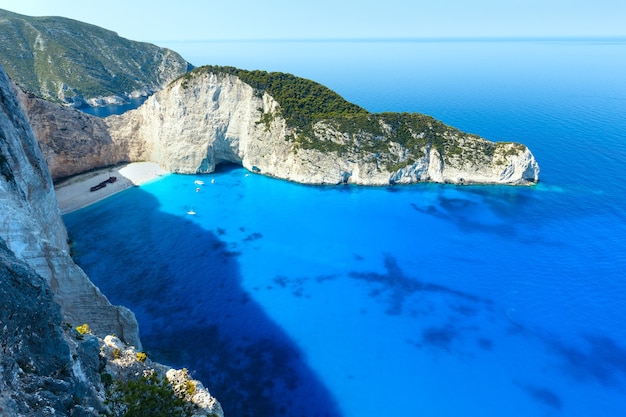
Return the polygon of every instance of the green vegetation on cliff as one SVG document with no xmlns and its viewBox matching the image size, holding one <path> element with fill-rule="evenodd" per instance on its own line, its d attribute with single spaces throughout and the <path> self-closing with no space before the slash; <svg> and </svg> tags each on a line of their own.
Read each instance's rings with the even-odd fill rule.
<svg viewBox="0 0 626 417">
<path fill-rule="evenodd" d="M 92 25 L 61 17 L 28 17 L 0 9 L 0 63 L 15 82 L 30 92 L 51 101 L 81 104 L 83 99 L 113 96 L 126 97 L 135 91 L 154 92 L 172 80 L 191 69 L 191 65 L 175 52 L 146 43 L 131 41 L 120 37 L 114 32 Z"/>
<path fill-rule="evenodd" d="M 454 157 L 475 158 L 488 157 L 493 154 L 494 144 L 473 135 L 464 133 L 429 116 L 418 113 L 371 113 L 361 107 L 347 101 L 335 92 L 316 82 L 289 74 L 277 72 L 253 71 L 221 66 L 204 66 L 182 76 L 184 88 L 194 77 L 209 73 L 234 75 L 249 85 L 260 95 L 265 92 L 274 98 L 280 106 L 280 113 L 289 127 L 295 131 L 295 141 L 301 149 L 315 149 L 325 152 L 354 153 L 366 158 L 376 158 L 387 170 L 396 170 L 413 163 L 432 147 L 439 150 L 444 160 Z M 274 115 L 263 114 L 259 122 L 268 127 Z M 407 151 L 404 155 L 393 155 L 392 146 L 399 146 Z M 471 146 L 462 146 L 459 141 L 465 139 L 472 142 Z M 335 134 L 326 134 L 330 130 L 342 133 L 339 137 Z"/>
<path fill-rule="evenodd" d="M 277 72 L 269 72 L 257 70 L 251 71 L 240 69 L 233 67 L 205 66 L 193 71 L 197 73 L 218 73 L 234 75 L 251 86 L 260 94 L 266 92 L 276 100 L 281 106 L 282 115 L 286 120 L 290 127 L 297 128 L 303 131 L 309 131 L 313 123 L 320 120 L 342 118 L 367 118 L 369 113 L 364 109 L 347 101 L 330 89 L 316 82 L 285 73 Z"/>
<path fill-rule="evenodd" d="M 150 375 L 124 381 L 117 381 L 108 389 L 108 406 L 112 411 L 111 416 L 138 417 L 144 416 L 161 417 L 190 417 L 194 415 L 195 407 L 176 393 L 166 378 L 153 373 Z"/>
</svg>

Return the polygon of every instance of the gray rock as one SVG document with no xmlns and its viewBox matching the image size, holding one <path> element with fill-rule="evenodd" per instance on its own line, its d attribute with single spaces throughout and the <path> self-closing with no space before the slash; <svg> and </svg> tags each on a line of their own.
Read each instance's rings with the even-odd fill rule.
<svg viewBox="0 0 626 417">
<path fill-rule="evenodd" d="M 43 155 L 15 94 L 15 89 L 0 66 L 0 207 L 0 346 L 0 416 L 98 416 L 110 411 L 106 402 L 112 395 L 103 382 L 124 381 L 154 372 L 166 376 L 169 371 L 173 375 L 172 392 L 177 392 L 175 383 L 195 388 L 186 400 L 197 416 L 223 416 L 220 404 L 199 381 L 182 378 L 188 374 L 148 360 L 141 360 L 137 353 L 141 347 L 135 315 L 124 307 L 113 306 L 73 261 L 69 253 L 67 235 L 56 201 L 51 177 Z M 83 335 L 76 331 L 75 326 L 87 322 L 91 331 Z M 62 124 L 55 121 L 53 131 L 60 132 Z M 45 107 L 30 107 L 31 111 L 45 111 Z M 34 101 L 29 104 L 46 106 L 45 103 Z M 120 354 L 115 354 L 112 345 L 118 348 Z M 117 334 L 120 338 L 110 336 L 106 334 Z"/>
<path fill-rule="evenodd" d="M 128 342 L 141 347 L 137 323 L 133 313 L 123 307 L 112 306 L 108 300 L 91 282 L 83 271 L 73 261 L 70 255 L 67 233 L 56 201 L 52 180 L 43 154 L 15 95 L 15 90 L 4 72 L 0 69 L 0 134 L 0 204 L 0 235 L 17 258 L 24 261 L 46 280 L 53 292 L 55 301 L 60 303 L 63 320 L 76 326 L 86 322 L 99 335 L 117 334 Z"/>
</svg>

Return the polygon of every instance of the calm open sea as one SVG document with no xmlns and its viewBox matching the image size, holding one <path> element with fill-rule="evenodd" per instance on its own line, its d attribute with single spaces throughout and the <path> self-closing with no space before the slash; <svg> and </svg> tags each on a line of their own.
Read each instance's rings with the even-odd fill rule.
<svg viewBox="0 0 626 417">
<path fill-rule="evenodd" d="M 227 166 L 208 176 L 171 175 L 63 217 L 75 242 L 76 260 L 113 303 L 126 305 L 138 314 L 145 350 L 154 359 L 189 369 L 220 399 L 227 416 L 437 417 L 626 416 L 626 76 L 626 41 L 571 41 L 397 42 L 215 42 L 169 45 L 195 64 L 214 64 L 289 72 L 321 82 L 370 111 L 424 112 L 463 130 L 494 140 L 525 142 L 541 165 L 541 183 L 533 187 L 420 185 L 377 188 L 303 186 L 249 173 L 239 167 Z M 193 180 L 204 180 L 199 193 Z"/>
</svg>

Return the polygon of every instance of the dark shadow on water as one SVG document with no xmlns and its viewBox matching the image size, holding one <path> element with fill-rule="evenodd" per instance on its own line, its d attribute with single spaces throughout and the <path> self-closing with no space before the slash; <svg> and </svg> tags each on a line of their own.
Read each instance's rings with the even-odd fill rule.
<svg viewBox="0 0 626 417">
<path fill-rule="evenodd" d="M 516 224 L 541 224 L 540 214 L 543 206 L 540 199 L 540 195 L 533 187 L 511 186 L 487 186 L 473 185 L 469 186 L 437 185 L 431 184 L 428 189 L 437 197 L 434 201 L 424 202 L 417 201 L 410 205 L 413 209 L 423 214 L 451 223 L 464 233 L 487 233 L 511 239 L 528 240 L 526 233 L 521 233 Z M 532 242 L 537 243 L 537 237 L 533 235 Z M 548 245 L 553 242 L 541 242 Z"/>
<path fill-rule="evenodd" d="M 561 410 L 563 406 L 561 398 L 557 394 L 551 390 L 543 387 L 537 386 L 530 384 L 525 384 L 515 383 L 521 390 L 530 396 L 534 400 L 542 404 L 557 410 Z"/>
<path fill-rule="evenodd" d="M 407 276 L 398 264 L 396 259 L 392 256 L 386 255 L 384 259 L 384 264 L 387 271 L 383 274 L 375 272 L 350 272 L 349 277 L 371 283 L 379 284 L 380 288 L 372 295 L 379 295 L 384 292 L 388 295 L 389 307 L 386 313 L 394 315 L 401 314 L 403 309 L 406 298 L 418 292 L 433 293 L 439 293 L 451 296 L 458 300 L 463 300 L 475 303 L 482 303 L 488 306 L 492 304 L 491 300 L 485 299 L 473 294 L 458 290 L 435 283 L 425 282 L 413 277 Z"/>
<path fill-rule="evenodd" d="M 568 373 L 577 378 L 584 380 L 595 380 L 604 386 L 611 387 L 623 387 L 626 382 L 626 347 L 622 346 L 613 338 L 603 335 L 585 335 L 583 346 L 571 342 L 567 343 L 558 339 L 544 335 L 539 337 L 559 355 Z"/>
<path fill-rule="evenodd" d="M 558 362 L 559 368 L 563 373 L 581 382 L 591 382 L 598 383 L 605 387 L 617 389 L 626 392 L 626 347 L 622 345 L 613 337 L 601 334 L 582 334 L 578 340 L 571 339 L 565 340 L 544 329 L 528 327 L 511 320 L 508 335 L 535 339 L 545 346 Z"/>
<path fill-rule="evenodd" d="M 236 251 L 220 240 L 219 235 L 202 229 L 189 220 L 161 212 L 155 198 L 138 188 L 109 198 L 116 211 L 111 212 L 111 204 L 97 204 L 64 218 L 75 243 L 76 259 L 100 289 L 116 304 L 122 304 L 134 310 L 139 321 L 144 348 L 153 359 L 177 367 L 186 367 L 219 399 L 227 417 L 250 416 L 341 416 L 332 395 L 309 367 L 300 350 L 243 289 Z M 250 234 L 250 240 L 261 239 L 262 235 Z"/>
</svg>

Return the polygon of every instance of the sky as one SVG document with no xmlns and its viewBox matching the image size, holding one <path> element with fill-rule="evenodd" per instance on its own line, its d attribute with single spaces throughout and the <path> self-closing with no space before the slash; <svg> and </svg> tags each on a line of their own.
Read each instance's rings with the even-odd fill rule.
<svg viewBox="0 0 626 417">
<path fill-rule="evenodd" d="M 112 0 L 104 1 L 66 0 L 0 0 L 0 8 L 29 16 L 62 16 L 97 25 L 114 31 L 128 39 L 157 43 L 161 41 L 280 39 L 429 38 L 528 37 L 626 37 L 626 0 L 352 0 L 317 0 L 308 2 L 292 0 Z"/>
</svg>

